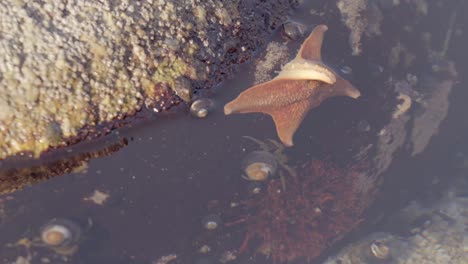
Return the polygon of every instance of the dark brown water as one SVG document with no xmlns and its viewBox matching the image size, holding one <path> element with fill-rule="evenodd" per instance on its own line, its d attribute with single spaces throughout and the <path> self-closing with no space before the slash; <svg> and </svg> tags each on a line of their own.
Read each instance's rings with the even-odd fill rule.
<svg viewBox="0 0 468 264">
<path fill-rule="evenodd" d="M 250 136 L 263 140 L 276 137 L 274 125 L 270 117 L 258 114 L 223 116 L 222 106 L 253 83 L 254 64 L 251 62 L 240 66 L 234 78 L 223 83 L 210 95 L 216 105 L 205 120 L 191 117 L 187 110 L 148 118 L 90 145 L 78 146 L 76 151 L 102 149 L 126 138 L 129 144 L 109 156 L 91 159 L 84 169 L 40 182 L 13 193 L 0 195 L 0 263 L 12 263 L 17 257 L 31 255 L 33 263 L 40 263 L 40 258 L 49 258 L 54 263 L 150 263 L 164 255 L 175 254 L 179 257 L 174 263 L 217 263 L 223 252 L 238 250 L 244 237 L 242 223 L 212 231 L 205 230 L 201 223 L 204 217 L 213 213 L 220 214 L 225 222 L 238 220 L 235 214 L 226 211 L 230 204 L 246 199 L 248 182 L 241 177 L 240 164 L 243 156 L 259 147 L 242 136 Z M 413 198 L 429 199 L 437 192 L 430 183 L 433 175 L 447 175 L 447 181 L 435 187 L 444 188 L 449 182 L 456 153 L 468 154 L 468 120 L 464 114 L 468 110 L 465 101 L 468 96 L 465 80 L 468 56 L 465 51 L 467 19 L 461 9 L 467 7 L 456 3 L 438 5 L 429 0 L 429 14 L 417 22 L 402 8 L 398 11 L 386 9 L 382 4 L 382 13 L 385 18 L 381 28 L 385 34 L 368 41 L 364 37 L 363 56 L 353 57 L 348 44 L 348 31 L 341 22 L 339 12 L 332 3 L 325 5 L 306 3 L 292 13 L 291 18 L 307 25 L 309 30 L 316 24 L 323 23 L 330 25 L 323 46 L 324 61 L 338 70 L 344 66 L 352 67 L 352 74 L 346 77 L 364 94 L 360 99 L 334 98 L 309 113 L 295 136 L 296 146 L 285 151 L 293 165 L 315 158 L 330 156 L 345 163 L 364 142 L 375 142 L 375 135 L 388 121 L 388 113 L 394 103 L 395 96 L 385 82 L 389 77 L 404 78 L 406 72 L 397 68 L 389 69 L 386 64 L 387 53 L 396 38 L 409 47 L 420 45 L 420 34 L 423 30 L 431 33 L 435 50 L 441 47 L 449 25 L 449 17 L 456 11 L 455 30 L 446 57 L 455 61 L 459 80 L 452 90 L 448 117 L 441 124 L 440 131 L 421 155 L 412 158 L 404 146 L 397 152 L 391 167 L 384 173 L 387 178 L 376 203 L 368 216 L 376 218 L 397 209 Z M 66 260 L 47 248 L 39 247 L 7 246 L 23 238 L 31 239 L 38 236 L 40 227 L 54 217 L 70 219 L 80 224 L 84 229 L 79 251 Z M 410 69 L 412 74 L 427 76 L 431 68 L 413 47 L 418 62 Z M 247 254 L 232 263 L 272 263 L 259 254 Z M 101 206 L 85 200 L 96 190 L 109 194 L 108 200 Z M 292 57 L 303 39 L 288 43 Z M 204 244 L 211 246 L 211 251 L 205 255 L 197 252 Z M 311 7 L 325 11 L 324 16 L 310 15 Z M 369 124 L 370 132 L 359 132 L 363 123 Z M 415 31 L 404 33 L 404 25 L 411 25 Z M 361 234 L 357 232 L 345 240 L 351 241 Z M 277 32 L 272 38 L 276 41 L 283 41 Z M 369 230 L 378 220 L 370 219 Z M 380 74 L 377 69 L 380 65 L 383 70 Z"/>
</svg>

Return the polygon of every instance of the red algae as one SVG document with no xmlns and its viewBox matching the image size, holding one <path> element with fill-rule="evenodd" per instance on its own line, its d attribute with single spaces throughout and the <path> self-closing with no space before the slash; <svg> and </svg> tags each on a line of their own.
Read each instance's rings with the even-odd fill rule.
<svg viewBox="0 0 468 264">
<path fill-rule="evenodd" d="M 245 251 L 250 241 L 255 240 L 260 240 L 259 252 L 272 258 L 274 263 L 280 263 L 292 261 L 298 259 L 303 259 L 310 261 L 318 256 L 332 244 L 357 226 L 361 221 L 362 213 L 369 203 L 361 201 L 365 197 L 369 198 L 370 193 L 374 193 L 375 188 L 362 188 L 362 178 L 366 176 L 356 167 L 341 169 L 329 163 L 315 160 L 304 165 L 299 175 L 295 177 L 287 177 L 285 189 L 280 179 L 274 179 L 269 182 L 266 192 L 262 197 L 248 201 L 247 205 L 252 211 L 246 220 L 247 224 L 247 231 L 244 242 L 240 248 L 240 252 Z"/>
</svg>

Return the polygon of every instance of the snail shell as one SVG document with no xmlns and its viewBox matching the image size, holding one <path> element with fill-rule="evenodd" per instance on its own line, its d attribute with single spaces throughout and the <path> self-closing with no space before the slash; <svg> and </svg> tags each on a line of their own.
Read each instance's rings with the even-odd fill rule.
<svg viewBox="0 0 468 264">
<path fill-rule="evenodd" d="M 205 118 L 208 114 L 210 110 L 214 107 L 214 103 L 211 99 L 205 98 L 201 98 L 196 100 L 191 104 L 190 109 L 190 113 L 194 116 L 200 118 Z"/>
<path fill-rule="evenodd" d="M 249 180 L 257 181 L 261 181 L 265 180 L 270 176 L 275 174 L 278 166 L 277 161 L 274 155 L 266 151 L 255 151 L 248 154 L 244 159 L 242 163 L 242 170 L 247 176 Z"/>
<path fill-rule="evenodd" d="M 76 251 L 78 247 L 78 243 L 81 237 L 82 232 L 80 226 L 70 220 L 54 218 L 44 225 L 40 230 L 40 234 L 42 242 L 48 247 L 59 253 L 66 255 L 72 254 Z"/>
<path fill-rule="evenodd" d="M 203 225 L 205 229 L 212 230 L 216 229 L 217 228 L 221 225 L 222 221 L 221 217 L 219 215 L 215 214 L 211 214 L 206 216 L 202 219 L 202 225 Z"/>
</svg>

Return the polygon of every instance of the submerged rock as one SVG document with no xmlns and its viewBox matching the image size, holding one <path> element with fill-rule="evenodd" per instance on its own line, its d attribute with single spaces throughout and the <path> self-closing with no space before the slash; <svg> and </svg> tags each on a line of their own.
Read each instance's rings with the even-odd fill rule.
<svg viewBox="0 0 468 264">
<path fill-rule="evenodd" d="M 95 127 L 99 125 L 112 126 L 111 122 L 120 120 L 146 107 L 159 112 L 181 102 L 178 80 L 188 80 L 184 87 L 194 88 L 209 87 L 220 81 L 222 74 L 232 65 L 248 59 L 270 29 L 280 25 L 292 4 L 290 0 L 260 1 L 200 1 L 196 0 L 146 1 L 101 1 L 79 0 L 67 3 L 52 1 L 31 2 L 23 1 L 1 1 L 0 6 L 0 117 L 0 159 L 21 153 L 29 152 L 37 156 L 47 148 L 64 146 L 72 140 L 80 140 Z M 191 97 L 184 92 L 181 97 L 185 101 Z"/>
<path fill-rule="evenodd" d="M 324 264 L 333 264 L 344 263 L 348 264 L 361 263 L 386 263 L 405 264 L 428 263 L 438 264 L 447 263 L 467 263 L 466 238 L 468 234 L 466 228 L 466 224 L 468 220 L 468 199 L 462 196 L 458 196 L 450 190 L 445 197 L 439 201 L 428 207 L 417 202 L 413 202 L 396 215 L 401 222 L 399 226 L 409 228 L 408 235 L 399 235 L 382 232 L 376 232 L 367 236 L 361 240 L 349 245 L 342 250 L 335 256 L 328 259 Z M 415 227 L 414 223 L 423 223 Z M 417 221 L 423 219 L 426 221 Z"/>
<path fill-rule="evenodd" d="M 65 173 L 86 171 L 90 160 L 100 157 L 109 156 L 128 145 L 127 139 L 115 139 L 110 142 L 102 146 L 94 145 L 93 150 L 81 151 L 74 149 L 70 151 L 64 149 L 59 151 L 52 157 L 34 162 L 26 162 L 19 161 L 7 163 L 8 165 L 0 163 L 0 195 L 14 192 L 28 186 L 65 174 Z M 96 144 L 96 142 L 91 142 L 88 144 Z"/>
</svg>

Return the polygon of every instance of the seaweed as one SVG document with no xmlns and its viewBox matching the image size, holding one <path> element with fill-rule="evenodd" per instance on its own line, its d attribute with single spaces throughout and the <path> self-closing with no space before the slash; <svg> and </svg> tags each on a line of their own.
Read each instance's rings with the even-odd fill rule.
<svg viewBox="0 0 468 264">
<path fill-rule="evenodd" d="M 285 180 L 288 188 L 284 188 L 280 179 L 271 179 L 264 195 L 256 199 L 247 200 L 246 204 L 250 214 L 246 217 L 247 229 L 244 240 L 239 250 L 240 254 L 246 251 L 248 247 L 255 239 L 259 244 L 257 251 L 271 258 L 274 263 L 280 263 L 303 259 L 310 261 L 318 256 L 331 245 L 357 226 L 362 220 L 361 216 L 366 206 L 361 202 L 363 188 L 354 185 L 360 183 L 363 176 L 360 165 L 344 169 L 325 161 L 314 160 L 305 164 L 296 177 L 289 177 Z"/>
</svg>

